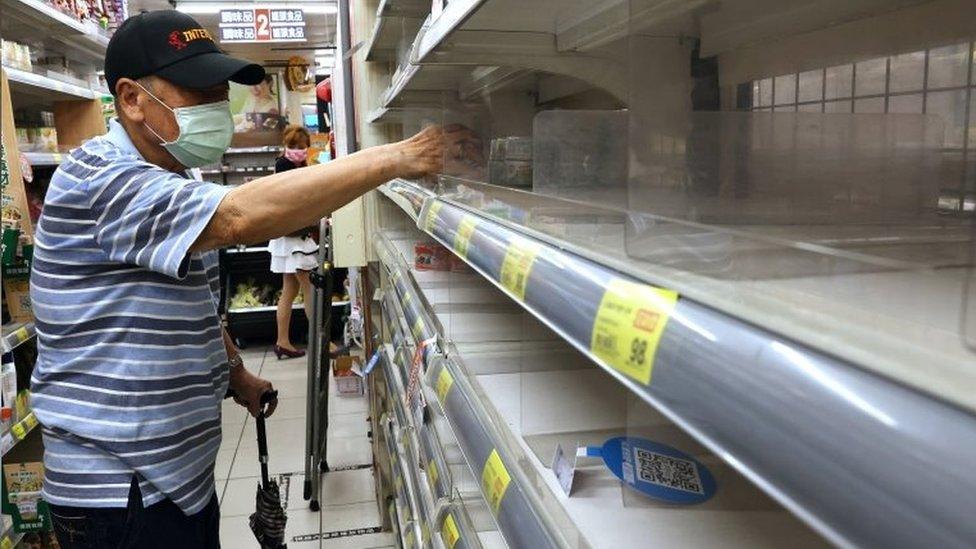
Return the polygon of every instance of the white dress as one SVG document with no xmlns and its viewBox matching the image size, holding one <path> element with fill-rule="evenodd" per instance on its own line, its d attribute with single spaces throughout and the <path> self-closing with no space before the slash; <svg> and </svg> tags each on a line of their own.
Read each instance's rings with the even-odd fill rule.
<svg viewBox="0 0 976 549">
<path fill-rule="evenodd" d="M 269 241 L 268 248 L 271 255 L 271 271 L 275 273 L 294 273 L 298 270 L 308 271 L 315 270 L 317 266 L 318 245 L 311 237 L 298 237 L 287 236 L 278 238 Z"/>
</svg>

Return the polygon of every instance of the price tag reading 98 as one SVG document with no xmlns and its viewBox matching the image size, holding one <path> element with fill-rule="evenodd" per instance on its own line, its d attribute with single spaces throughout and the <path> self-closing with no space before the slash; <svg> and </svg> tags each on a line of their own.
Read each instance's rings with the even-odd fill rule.
<svg viewBox="0 0 976 549">
<path fill-rule="evenodd" d="M 650 383 L 657 348 L 662 334 L 677 302 L 678 294 L 672 291 L 614 278 L 608 285 L 600 304 L 593 327 L 590 346 L 592 353 L 610 366 L 628 377 L 646 385 Z"/>
</svg>

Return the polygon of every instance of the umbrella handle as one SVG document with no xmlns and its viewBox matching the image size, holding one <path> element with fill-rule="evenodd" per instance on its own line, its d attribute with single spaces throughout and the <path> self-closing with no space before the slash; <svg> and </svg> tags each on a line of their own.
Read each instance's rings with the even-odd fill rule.
<svg viewBox="0 0 976 549">
<path fill-rule="evenodd" d="M 265 411 L 266 405 L 277 400 L 278 391 L 272 390 L 262 394 L 260 398 L 260 410 L 256 418 L 258 448 L 261 471 L 262 485 L 264 489 L 268 489 L 270 484 L 268 469 L 268 453 L 265 418 Z"/>
</svg>

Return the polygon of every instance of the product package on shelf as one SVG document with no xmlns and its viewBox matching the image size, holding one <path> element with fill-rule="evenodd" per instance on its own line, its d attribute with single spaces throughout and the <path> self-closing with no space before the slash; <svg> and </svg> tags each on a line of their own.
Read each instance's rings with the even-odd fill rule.
<svg viewBox="0 0 976 549">
<path fill-rule="evenodd" d="M 41 499 L 40 494 L 44 476 L 43 462 L 38 461 L 16 462 L 10 463 L 5 460 L 3 466 L 3 480 L 2 511 L 12 517 L 15 532 L 20 533 L 48 530 L 52 527 L 47 504 Z"/>
<path fill-rule="evenodd" d="M 30 263 L 26 261 L 2 267 L 3 281 L 3 289 L 6 296 L 7 309 L 13 321 L 33 321 L 33 315 L 29 291 Z"/>
<path fill-rule="evenodd" d="M 2 65 L 26 71 L 32 71 L 30 51 L 29 46 L 15 42 L 6 40 L 2 40 Z"/>
</svg>

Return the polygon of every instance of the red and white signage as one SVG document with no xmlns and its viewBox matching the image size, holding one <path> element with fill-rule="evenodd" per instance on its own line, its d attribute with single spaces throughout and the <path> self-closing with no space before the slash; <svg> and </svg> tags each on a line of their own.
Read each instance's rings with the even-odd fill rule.
<svg viewBox="0 0 976 549">
<path fill-rule="evenodd" d="M 220 11 L 220 38 L 222 43 L 273 42 L 306 42 L 304 13 L 302 9 L 292 8 L 270 8 L 229 9 Z"/>
</svg>

